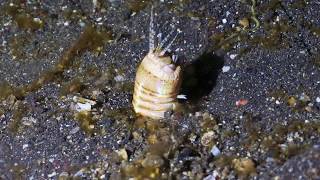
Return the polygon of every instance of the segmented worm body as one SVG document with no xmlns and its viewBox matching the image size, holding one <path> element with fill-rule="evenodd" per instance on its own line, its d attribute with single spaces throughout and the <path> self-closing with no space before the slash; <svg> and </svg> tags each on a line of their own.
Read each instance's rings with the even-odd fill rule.
<svg viewBox="0 0 320 180">
<path fill-rule="evenodd" d="M 163 46 L 168 40 L 171 35 L 174 31 L 170 32 L 155 48 L 154 41 L 155 32 L 153 28 L 153 11 L 151 10 L 150 30 L 149 39 L 149 51 L 142 61 L 137 70 L 134 89 L 133 100 L 133 106 L 136 113 L 148 117 L 155 119 L 159 119 L 163 118 L 166 111 L 175 110 L 177 103 L 177 98 L 182 80 L 182 74 L 181 67 L 175 65 L 176 61 L 175 59 L 165 55 L 166 51 L 170 48 L 173 42 L 176 38 L 179 32 L 179 31 L 164 49 Z"/>
</svg>

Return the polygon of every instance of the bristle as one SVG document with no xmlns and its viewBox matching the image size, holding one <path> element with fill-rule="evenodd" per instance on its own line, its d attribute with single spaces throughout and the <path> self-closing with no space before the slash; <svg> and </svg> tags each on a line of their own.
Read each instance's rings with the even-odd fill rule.
<svg viewBox="0 0 320 180">
<path fill-rule="evenodd" d="M 170 36 L 174 33 L 175 29 L 174 29 L 162 40 L 157 48 L 157 49 L 162 50 L 163 47 L 166 42 L 168 41 Z"/>
<path fill-rule="evenodd" d="M 159 33 L 157 36 L 158 39 L 157 42 L 161 42 L 162 40 L 162 33 Z"/>
<path fill-rule="evenodd" d="M 154 22 L 154 17 L 153 6 L 151 6 L 151 10 L 149 30 L 149 51 L 153 51 L 155 47 L 154 37 L 155 37 L 154 23 L 153 20 Z"/>
<path fill-rule="evenodd" d="M 160 52 L 160 56 L 163 56 L 169 49 L 172 45 L 175 40 L 180 32 L 180 31 L 178 28 L 176 35 L 174 37 L 164 49 Z"/>
<path fill-rule="evenodd" d="M 172 55 L 172 61 L 175 63 L 177 63 L 178 59 L 178 55 Z"/>
</svg>

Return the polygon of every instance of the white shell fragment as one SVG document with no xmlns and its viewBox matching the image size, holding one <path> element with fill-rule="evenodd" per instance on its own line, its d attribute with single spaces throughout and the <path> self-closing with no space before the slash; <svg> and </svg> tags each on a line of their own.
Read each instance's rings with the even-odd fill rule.
<svg viewBox="0 0 320 180">
<path fill-rule="evenodd" d="M 223 66 L 222 71 L 224 73 L 228 72 L 231 68 L 230 66 Z"/>
<path fill-rule="evenodd" d="M 82 111 L 91 111 L 92 107 L 92 106 L 96 104 L 96 102 L 91 100 L 79 97 L 75 97 L 77 96 L 73 97 L 73 100 L 76 104 L 73 105 L 72 109 L 79 112 Z"/>
<path fill-rule="evenodd" d="M 179 94 L 181 95 L 177 95 L 177 99 L 181 99 L 186 100 L 187 98 L 187 96 L 183 94 Z"/>
<path fill-rule="evenodd" d="M 220 149 L 216 146 L 214 145 L 211 150 L 212 151 L 210 151 L 213 156 L 217 156 L 221 154 L 221 153 Z"/>
</svg>

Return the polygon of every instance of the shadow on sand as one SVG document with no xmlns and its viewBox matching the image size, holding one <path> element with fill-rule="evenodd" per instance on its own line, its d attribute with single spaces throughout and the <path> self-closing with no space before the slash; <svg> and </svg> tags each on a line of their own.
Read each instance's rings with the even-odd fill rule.
<svg viewBox="0 0 320 180">
<path fill-rule="evenodd" d="M 214 54 L 211 51 L 210 53 L 206 53 L 202 55 L 192 63 L 185 66 L 184 68 L 183 77 L 184 79 L 182 85 L 180 94 L 183 94 L 187 96 L 188 100 L 195 103 L 199 101 L 202 97 L 208 95 L 212 90 L 216 83 L 217 78 L 224 64 L 223 58 Z"/>
</svg>

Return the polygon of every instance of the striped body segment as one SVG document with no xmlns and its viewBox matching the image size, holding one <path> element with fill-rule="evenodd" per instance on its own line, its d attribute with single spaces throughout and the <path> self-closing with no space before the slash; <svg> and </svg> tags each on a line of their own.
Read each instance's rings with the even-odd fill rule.
<svg viewBox="0 0 320 180">
<path fill-rule="evenodd" d="M 176 66 L 174 65 L 170 56 L 160 56 L 158 53 L 150 51 L 147 55 L 143 60 L 139 66 L 136 75 L 133 98 L 133 106 L 136 113 L 148 117 L 155 119 L 159 119 L 163 118 L 166 111 L 174 110 L 177 102 L 176 98 L 179 92 L 180 87 L 182 78 L 181 76 L 182 74 L 180 66 Z"/>
</svg>

